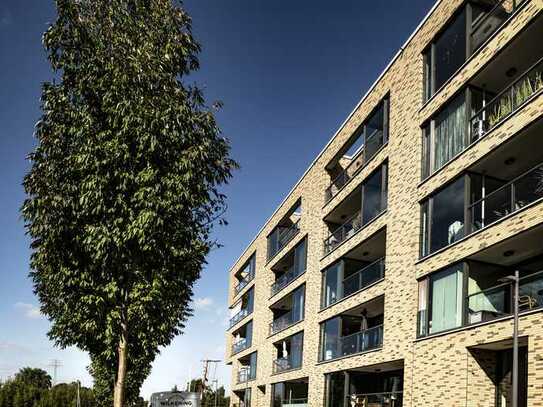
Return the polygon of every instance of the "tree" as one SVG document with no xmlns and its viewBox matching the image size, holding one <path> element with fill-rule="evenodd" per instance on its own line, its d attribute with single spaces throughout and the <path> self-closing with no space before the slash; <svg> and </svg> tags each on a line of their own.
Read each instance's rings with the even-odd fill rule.
<svg viewBox="0 0 543 407">
<path fill-rule="evenodd" d="M 14 378 L 5 382 L 0 388 L 0 407 L 34 407 L 41 400 L 43 396 L 51 387 L 51 378 L 43 369 L 38 369 L 26 367 L 21 369 Z"/>
<path fill-rule="evenodd" d="M 42 117 L 36 126 L 37 148 L 29 155 L 33 165 L 23 181 L 27 196 L 21 210 L 31 242 L 31 277 L 44 314 L 48 316 L 52 324 L 48 335 L 59 347 L 76 346 L 90 354 L 91 369 L 98 386 L 97 397 L 102 399 L 113 393 L 114 407 L 137 401 L 138 392 L 160 347 L 168 345 L 174 336 L 181 333 L 189 316 L 193 284 L 199 277 L 207 255 L 215 243 L 210 236 L 213 225 L 224 224 L 225 197 L 220 191 L 237 165 L 229 156 L 229 144 L 221 135 L 212 110 L 207 107 L 200 88 L 185 84 L 185 77 L 199 66 L 197 55 L 200 48 L 192 36 L 190 18 L 179 5 L 166 0 L 56 0 L 58 18 L 45 33 L 43 41 L 58 82 L 44 84 L 42 92 Z"/>
</svg>

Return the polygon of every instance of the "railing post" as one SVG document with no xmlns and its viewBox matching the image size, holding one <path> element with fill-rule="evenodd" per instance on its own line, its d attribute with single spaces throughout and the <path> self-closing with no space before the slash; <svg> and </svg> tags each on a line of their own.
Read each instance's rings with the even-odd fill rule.
<svg viewBox="0 0 543 407">
<path fill-rule="evenodd" d="M 511 212 L 512 214 L 515 210 L 515 200 L 516 202 L 515 195 L 515 186 L 513 181 L 511 184 L 511 192 L 510 190 L 511 197 L 510 195 L 511 200 L 511 204 L 510 206 Z"/>
</svg>

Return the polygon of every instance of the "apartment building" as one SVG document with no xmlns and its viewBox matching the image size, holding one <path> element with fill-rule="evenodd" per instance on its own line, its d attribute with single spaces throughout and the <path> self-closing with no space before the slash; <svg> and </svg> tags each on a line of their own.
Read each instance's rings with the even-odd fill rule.
<svg viewBox="0 0 543 407">
<path fill-rule="evenodd" d="M 543 0 L 446 0 L 438 1 L 229 271 L 229 300 L 232 316 L 226 335 L 228 363 L 232 365 L 232 405 L 248 407 L 441 406 L 512 406 L 512 373 L 513 287 L 507 276 L 520 271 L 519 383 L 518 406 L 543 406 L 543 141 Z"/>
</svg>

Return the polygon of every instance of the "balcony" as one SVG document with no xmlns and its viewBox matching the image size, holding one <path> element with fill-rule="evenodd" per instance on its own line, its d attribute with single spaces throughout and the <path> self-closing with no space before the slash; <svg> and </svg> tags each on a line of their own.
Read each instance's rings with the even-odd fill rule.
<svg viewBox="0 0 543 407">
<path fill-rule="evenodd" d="M 290 311 L 278 318 L 274 319 L 272 323 L 270 323 L 269 332 L 270 335 L 277 333 L 286 329 L 291 326 L 295 323 L 299 321 L 295 317 L 292 311 Z"/>
<path fill-rule="evenodd" d="M 339 153 L 331 162 L 327 164 L 326 169 L 332 181 L 325 191 L 325 204 L 329 201 L 363 168 L 367 165 L 367 164 L 388 141 L 388 131 L 389 101 L 387 96 L 380 102 Z"/>
<path fill-rule="evenodd" d="M 352 249 L 322 272 L 322 288 L 321 307 L 325 308 L 378 282 L 384 278 L 385 266 L 386 229 L 382 229 Z"/>
<path fill-rule="evenodd" d="M 268 256 L 267 260 L 269 261 L 283 248 L 298 234 L 300 230 L 299 225 L 299 220 L 287 227 L 283 226 L 278 226 L 268 239 Z"/>
<path fill-rule="evenodd" d="M 342 281 L 343 295 L 345 297 L 357 292 L 379 280 L 384 279 L 385 262 L 385 258 L 383 257 L 364 267 L 358 271 L 346 278 Z"/>
<path fill-rule="evenodd" d="M 240 369 L 237 373 L 237 384 L 240 384 L 248 382 L 255 379 L 256 378 L 256 374 L 248 367 Z"/>
<path fill-rule="evenodd" d="M 467 320 L 469 324 L 489 321 L 504 316 L 511 315 L 513 311 L 513 296 L 512 292 L 513 288 L 511 283 L 503 283 L 493 287 L 468 295 L 466 299 Z M 520 312 L 529 311 L 543 307 L 543 271 L 539 271 L 525 276 L 520 279 L 519 288 L 519 308 Z"/>
<path fill-rule="evenodd" d="M 285 381 L 272 384 L 272 407 L 308 407 L 308 377 L 305 378 Z"/>
<path fill-rule="evenodd" d="M 247 383 L 248 382 L 256 379 L 257 361 L 257 351 L 250 354 L 240 358 L 238 361 L 239 365 L 236 378 L 237 384 Z"/>
<path fill-rule="evenodd" d="M 367 366 L 362 366 L 328 374 L 325 375 L 325 405 L 343 406 L 392 407 L 401 407 L 403 402 L 403 385 L 404 373 L 403 360 L 398 360 Z"/>
<path fill-rule="evenodd" d="M 475 142 L 507 118 L 515 113 L 525 102 L 539 94 L 543 88 L 543 57 L 537 61 L 537 62 L 521 75 L 506 88 L 504 89 L 471 117 L 470 121 L 471 137 L 471 143 Z"/>
<path fill-rule="evenodd" d="M 243 308 L 245 309 L 242 309 L 233 316 L 229 321 L 229 328 L 231 328 L 251 313 L 253 311 L 247 308 Z"/>
<path fill-rule="evenodd" d="M 543 198 L 543 163 L 541 163 L 502 186 L 495 190 L 468 206 L 468 210 L 471 221 L 472 230 L 476 231 L 499 220 L 504 217 L 542 198 Z"/>
<path fill-rule="evenodd" d="M 272 272 L 274 273 L 275 279 L 270 288 L 271 294 L 272 297 L 278 293 L 294 281 L 306 271 L 307 257 L 307 239 L 303 239 L 297 246 L 292 249 L 272 267 Z"/>
<path fill-rule="evenodd" d="M 249 341 L 245 338 L 243 338 L 240 340 L 232 344 L 232 355 L 236 354 L 244 350 L 249 348 L 251 345 Z"/>
<path fill-rule="evenodd" d="M 540 143 L 543 129 L 543 119 L 540 118 L 516 134 L 505 143 L 499 144 L 498 147 L 466 169 L 462 174 L 422 202 L 422 232 L 421 257 L 427 256 L 457 242 L 518 212 L 530 205 L 534 205 L 543 198 L 543 150 L 532 148 Z"/>
<path fill-rule="evenodd" d="M 303 332 L 294 335 L 275 343 L 274 344 L 277 357 L 273 362 L 273 374 L 276 374 L 300 368 L 302 366 L 303 352 Z"/>
<path fill-rule="evenodd" d="M 341 173 L 335 177 L 325 191 L 325 202 L 329 201 L 353 178 L 368 163 L 384 144 L 385 140 L 383 129 L 377 129 L 370 135 L 368 137 L 365 144 L 356 154 L 351 160 L 351 161 Z"/>
<path fill-rule="evenodd" d="M 324 220 L 328 228 L 329 232 L 328 236 L 324 241 L 324 256 L 333 251 L 345 241 L 356 234 L 357 232 L 383 212 L 387 206 L 387 167 L 386 163 L 380 167 L 365 180 L 363 184 L 356 189 L 342 202 L 327 215 Z"/>
<path fill-rule="evenodd" d="M 242 351 L 247 349 L 251 346 L 252 342 L 252 338 L 253 322 L 249 320 L 249 322 L 242 326 L 234 332 L 232 334 L 234 339 L 232 345 L 232 356 Z"/>
<path fill-rule="evenodd" d="M 254 296 L 254 288 L 251 288 L 246 292 L 236 304 L 232 307 L 231 311 L 233 315 L 229 321 L 229 329 L 236 325 L 240 321 L 249 315 L 253 312 Z"/>
<path fill-rule="evenodd" d="M 273 314 L 273 320 L 269 326 L 269 335 L 272 335 L 284 330 L 300 321 L 304 318 L 305 296 L 305 286 L 301 286 L 288 295 L 282 298 L 270 307 Z"/>
<path fill-rule="evenodd" d="M 474 11 L 479 14 L 472 22 L 470 33 L 470 40 L 472 53 L 479 49 L 482 44 L 501 27 L 504 22 L 527 0 L 502 0 L 497 2 L 494 6 L 488 5 L 483 8 L 484 1 L 480 3 Z"/>
<path fill-rule="evenodd" d="M 235 287 L 234 292 L 235 290 L 235 295 L 239 294 L 254 278 L 255 277 L 254 273 L 251 273 L 242 278 L 242 280 L 238 282 L 238 283 Z"/>
<path fill-rule="evenodd" d="M 381 348 L 383 343 L 384 297 L 380 297 L 358 306 L 322 323 L 321 324 L 321 338 L 323 338 L 321 345 L 320 361 L 325 361 L 332 360 L 372 350 Z"/>
<path fill-rule="evenodd" d="M 540 244 L 543 240 L 543 223 L 533 228 L 518 233 L 507 239 L 489 246 L 453 265 L 435 272 L 419 281 L 418 337 L 421 337 L 476 324 L 485 323 L 511 316 L 513 312 L 514 306 L 511 283 L 504 283 L 504 278 L 518 270 L 520 275 L 519 288 L 519 308 L 521 315 L 543 309 L 543 248 Z M 435 295 L 437 289 L 439 294 Z"/>
<path fill-rule="evenodd" d="M 519 112 L 523 106 L 541 94 L 543 87 L 543 44 L 539 44 L 538 38 L 543 38 L 543 17 L 540 16 L 524 30 L 472 77 L 463 89 L 445 103 L 423 126 L 423 153 L 422 180 L 427 178 L 445 166 L 469 147 L 483 138 L 502 123 Z"/>
</svg>

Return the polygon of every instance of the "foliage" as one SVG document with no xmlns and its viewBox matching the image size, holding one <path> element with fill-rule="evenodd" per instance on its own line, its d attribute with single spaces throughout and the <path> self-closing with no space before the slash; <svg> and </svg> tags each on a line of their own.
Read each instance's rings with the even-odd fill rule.
<svg viewBox="0 0 543 407">
<path fill-rule="evenodd" d="M 77 346 L 90 354 L 99 401 L 110 398 L 115 384 L 118 396 L 126 386 L 128 401 L 137 401 L 138 392 L 160 347 L 168 345 L 182 330 L 191 310 L 189 306 L 194 282 L 199 278 L 206 256 L 216 243 L 209 238 L 214 223 L 224 223 L 225 196 L 217 189 L 227 182 L 237 165 L 229 156 L 229 143 L 221 136 L 212 111 L 207 107 L 200 88 L 185 85 L 184 78 L 198 67 L 197 53 L 201 49 L 192 36 L 190 18 L 179 6 L 169 0 L 56 0 L 58 17 L 43 36 L 52 68 L 61 80 L 44 84 L 42 92 L 42 116 L 36 127 L 37 147 L 31 155 L 32 166 L 24 181 L 27 197 L 21 210 L 31 239 L 31 276 L 44 313 L 53 322 L 48 336 L 60 347 Z"/>
<path fill-rule="evenodd" d="M 77 394 L 77 383 L 65 384 L 61 384 L 51 387 L 51 377 L 44 371 L 40 369 L 26 368 L 22 368 L 15 376 L 12 380 L 9 380 L 0 386 L 0 407 L 70 407 L 75 405 Z M 99 407 L 96 403 L 91 389 L 80 387 L 80 398 L 82 407 Z"/>
<path fill-rule="evenodd" d="M 541 69 L 539 66 L 536 70 L 531 72 L 523 78 L 511 88 L 511 92 L 507 92 L 494 102 L 492 106 L 489 110 L 489 125 L 491 129 L 494 126 L 513 111 L 516 108 L 524 103 L 530 97 L 543 88 L 543 82 Z"/>
</svg>

